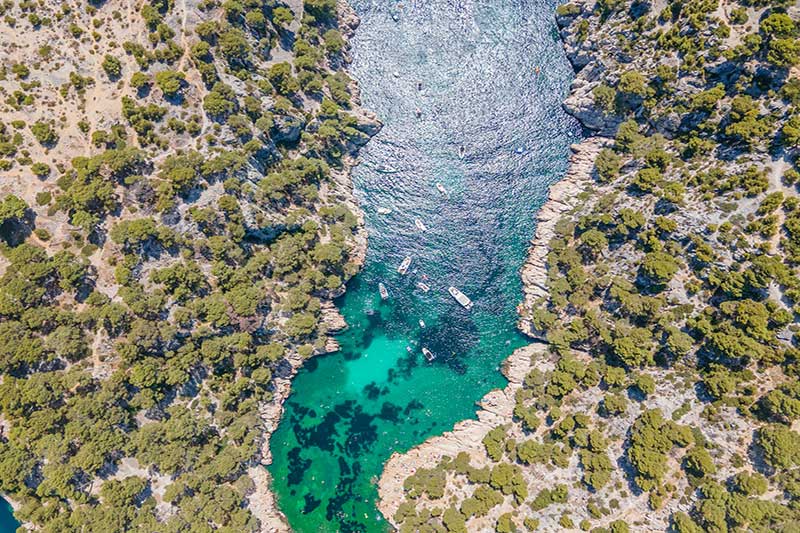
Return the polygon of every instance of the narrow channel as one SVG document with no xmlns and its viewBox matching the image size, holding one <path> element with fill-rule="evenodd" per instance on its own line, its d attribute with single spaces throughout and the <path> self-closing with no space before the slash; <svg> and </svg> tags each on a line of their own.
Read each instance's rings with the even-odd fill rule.
<svg viewBox="0 0 800 533">
<path fill-rule="evenodd" d="M 351 0 L 362 21 L 353 41 L 352 75 L 359 81 L 364 105 L 378 114 L 386 126 L 365 148 L 353 177 L 369 230 L 368 262 L 338 303 L 350 327 L 339 338 L 340 352 L 310 360 L 295 380 L 282 423 L 272 439 L 274 488 L 281 508 L 295 532 L 379 532 L 387 529 L 376 508 L 376 481 L 387 458 L 450 428 L 459 420 L 474 416 L 476 400 L 505 381 L 497 369 L 505 357 L 526 341 L 515 331 L 516 305 L 521 299 L 519 270 L 549 185 L 561 178 L 566 169 L 570 144 L 580 137 L 578 125 L 560 109 L 573 75 L 557 36 L 554 18 L 555 0 L 413 0 Z M 464 310 L 446 291 L 452 284 L 475 301 L 472 311 Z M 396 270 L 406 255 L 413 258 L 407 275 L 400 275 Z M 378 283 L 385 283 L 390 297 L 381 302 Z M 422 346 L 434 353 L 434 362 L 424 360 Z M 431 286 L 426 294 L 417 287 L 419 281 Z M 441 183 L 447 194 L 437 191 L 436 182 Z M 428 229 L 422 232 L 415 219 Z"/>
</svg>

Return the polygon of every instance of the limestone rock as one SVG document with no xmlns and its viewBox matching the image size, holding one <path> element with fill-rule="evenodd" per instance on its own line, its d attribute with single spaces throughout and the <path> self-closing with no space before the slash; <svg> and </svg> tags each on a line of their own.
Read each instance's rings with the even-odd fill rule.
<svg viewBox="0 0 800 533">
<path fill-rule="evenodd" d="M 301 119 L 296 117 L 284 115 L 276 115 L 274 118 L 274 124 L 270 131 L 271 138 L 276 144 L 283 143 L 293 143 L 298 141 L 305 122 Z"/>
</svg>

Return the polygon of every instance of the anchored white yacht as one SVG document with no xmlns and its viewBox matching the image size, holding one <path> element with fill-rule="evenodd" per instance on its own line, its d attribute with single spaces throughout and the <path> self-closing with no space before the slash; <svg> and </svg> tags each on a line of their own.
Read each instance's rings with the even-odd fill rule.
<svg viewBox="0 0 800 533">
<path fill-rule="evenodd" d="M 422 347 L 422 352 L 425 357 L 429 362 L 435 360 L 435 355 L 426 347 Z"/>
<path fill-rule="evenodd" d="M 452 286 L 448 288 L 448 291 L 453 298 L 466 309 L 469 310 L 473 307 L 472 301 L 464 294 L 458 289 Z"/>
<path fill-rule="evenodd" d="M 383 283 L 379 283 L 379 292 L 382 300 L 386 300 L 389 296 L 388 291 Z"/>
<path fill-rule="evenodd" d="M 415 222 L 415 226 L 421 231 L 427 231 L 427 226 L 418 218 L 413 222 Z"/>
<path fill-rule="evenodd" d="M 397 271 L 402 275 L 405 275 L 407 272 L 412 260 L 411 256 L 407 256 L 402 262 Z"/>
</svg>

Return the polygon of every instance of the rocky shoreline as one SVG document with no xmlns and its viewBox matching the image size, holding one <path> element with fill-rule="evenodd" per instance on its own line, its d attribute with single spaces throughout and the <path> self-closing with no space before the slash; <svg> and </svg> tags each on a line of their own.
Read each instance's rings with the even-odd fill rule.
<svg viewBox="0 0 800 533">
<path fill-rule="evenodd" d="M 476 413 L 477 418 L 456 423 L 453 430 L 432 438 L 402 454 L 394 452 L 387 462 L 378 484 L 379 500 L 378 508 L 387 520 L 394 525 L 393 518 L 401 502 L 405 500 L 404 480 L 418 469 L 437 464 L 445 457 L 454 457 L 461 452 L 468 452 L 473 465 L 480 467 L 485 459 L 483 439 L 487 432 L 512 417 L 515 404 L 515 394 L 520 389 L 533 359 L 545 360 L 549 355 L 549 348 L 544 338 L 524 316 L 524 312 L 531 309 L 533 302 L 547 295 L 547 272 L 546 259 L 550 242 L 554 236 L 556 224 L 562 216 L 579 206 L 583 193 L 592 185 L 595 160 L 600 151 L 612 142 L 610 138 L 597 134 L 591 134 L 579 143 L 570 146 L 572 152 L 568 169 L 564 177 L 550 187 L 547 199 L 537 213 L 537 224 L 535 234 L 531 241 L 526 260 L 520 270 L 523 287 L 524 298 L 518 307 L 519 319 L 518 328 L 527 335 L 539 341 L 516 350 L 503 362 L 502 371 L 509 383 L 503 390 L 496 389 L 486 394 L 477 404 L 480 408 Z M 589 62 L 577 48 L 569 44 L 570 34 L 563 30 L 562 38 L 567 56 L 577 75 L 563 108 L 581 123 L 583 127 L 593 132 L 606 130 L 606 121 L 593 110 L 593 104 L 584 97 L 590 85 L 581 69 Z"/>
<path fill-rule="evenodd" d="M 466 420 L 456 423 L 453 430 L 432 438 L 404 453 L 393 453 L 386 464 L 378 485 L 379 499 L 378 508 L 387 520 L 396 526 L 392 518 L 405 498 L 403 483 L 405 479 L 419 468 L 438 464 L 444 456 L 454 457 L 461 452 L 467 452 L 475 464 L 481 460 L 483 447 L 482 441 L 487 432 L 512 416 L 516 391 L 520 389 L 532 359 L 545 357 L 548 352 L 547 344 L 533 343 L 517 350 L 504 361 L 503 373 L 509 382 L 505 389 L 496 389 L 485 395 L 477 404 L 480 408 L 476 414 L 477 419 Z"/>
<path fill-rule="evenodd" d="M 259 410 L 264 430 L 264 440 L 261 446 L 261 452 L 256 464 L 247 470 L 254 483 L 254 489 L 249 498 L 249 509 L 261 524 L 260 531 L 264 533 L 282 533 L 291 531 L 288 521 L 280 509 L 271 487 L 272 479 L 267 467 L 272 464 L 270 441 L 272 435 L 277 429 L 284 411 L 283 404 L 291 393 L 291 382 L 306 360 L 295 353 L 287 357 L 290 366 L 281 378 L 276 378 L 273 400 L 262 406 Z M 347 207 L 358 218 L 358 227 L 354 234 L 350 256 L 355 272 L 360 271 L 365 261 L 368 244 L 363 212 L 357 201 L 351 176 L 353 168 L 358 164 L 357 156 L 360 145 L 353 145 L 349 154 L 343 158 L 342 169 L 332 171 L 331 176 L 341 203 Z M 328 333 L 324 349 L 313 354 L 320 355 L 337 351 L 340 345 L 332 335 L 348 327 L 344 318 L 334 304 L 333 299 L 342 296 L 345 291 L 346 279 L 340 291 L 333 292 L 328 299 L 322 301 L 322 322 Z M 361 107 L 358 87 L 355 82 L 351 85 L 353 113 L 358 119 L 359 129 L 370 138 L 379 132 L 382 125 L 374 114 Z M 346 1 L 339 1 L 337 5 L 340 27 L 346 40 L 352 36 L 360 21 L 351 6 Z M 345 53 L 345 62 L 350 63 L 350 56 Z"/>
<path fill-rule="evenodd" d="M 555 235 L 555 225 L 561 217 L 578 206 L 581 201 L 581 193 L 587 190 L 591 183 L 595 159 L 602 148 L 609 144 L 609 138 L 594 136 L 571 146 L 572 153 L 569 168 L 564 178 L 550 187 L 548 198 L 537 214 L 537 223 L 535 235 L 531 242 L 526 261 L 520 271 L 523 285 L 524 301 L 517 307 L 520 317 L 518 328 L 527 335 L 545 341 L 542 336 L 524 316 L 524 311 L 531 311 L 536 300 L 547 295 L 547 274 L 546 261 L 550 241 Z"/>
<path fill-rule="evenodd" d="M 534 359 L 544 360 L 550 355 L 546 342 L 535 342 L 516 350 L 503 362 L 502 371 L 509 384 L 503 389 L 496 389 L 486 394 L 477 404 L 480 408 L 476 413 L 477 418 L 456 423 L 453 430 L 432 438 L 404 453 L 393 453 L 386 464 L 378 485 L 379 499 L 378 508 L 390 523 L 401 502 L 405 500 L 404 480 L 418 469 L 439 463 L 443 457 L 454 457 L 461 452 L 468 452 L 473 464 L 480 467 L 485 459 L 483 440 L 487 432 L 512 417 L 515 404 L 515 397 Z M 520 315 L 536 300 L 546 295 L 547 266 L 545 262 L 550 241 L 554 235 L 556 222 L 564 215 L 576 207 L 581 200 L 580 194 L 591 184 L 594 161 L 600 150 L 610 142 L 606 137 L 593 136 L 571 146 L 572 153 L 569 168 L 564 178 L 550 187 L 548 198 L 537 214 L 537 226 L 526 261 L 520 270 L 523 284 L 524 300 L 518 308 Z M 544 341 L 529 321 L 521 317 L 517 326 L 525 335 Z"/>
<path fill-rule="evenodd" d="M 567 176 L 552 187 L 538 215 L 536 233 L 521 271 L 525 300 L 518 306 L 520 330 L 538 341 L 513 353 L 503 364 L 509 385 L 484 395 L 476 418 L 387 461 L 379 486 L 381 513 L 401 531 L 414 531 L 423 523 L 453 531 L 591 531 L 599 533 L 638 531 L 704 531 L 724 528 L 790 530 L 797 522 L 797 494 L 777 472 L 800 461 L 787 459 L 798 446 L 797 413 L 777 404 L 775 398 L 800 398 L 791 364 L 796 364 L 798 234 L 796 230 L 800 155 L 797 142 L 798 56 L 784 57 L 776 53 L 775 23 L 794 28 L 786 43 L 796 47 L 797 10 L 733 2 L 723 9 L 714 2 L 682 11 L 638 2 L 605 3 L 575 0 L 558 7 L 556 20 L 567 57 L 577 73 L 563 107 L 591 133 L 573 151 Z M 764 320 L 758 332 L 738 322 L 734 311 L 747 308 L 742 317 L 776 314 L 784 319 Z M 771 516 L 733 510 L 748 506 L 775 509 Z M 757 478 L 760 489 L 750 492 L 736 483 Z M 691 110 L 679 118 L 681 105 Z M 762 82 L 748 77 L 758 71 Z"/>
<path fill-rule="evenodd" d="M 379 499 L 378 508 L 387 520 L 393 523 L 392 518 L 405 497 L 404 480 L 418 469 L 439 463 L 443 457 L 454 457 L 460 452 L 468 452 L 473 464 L 480 467 L 485 455 L 482 441 L 487 432 L 512 417 L 515 404 L 515 395 L 531 365 L 530 360 L 548 358 L 549 346 L 543 342 L 534 342 L 515 351 L 502 364 L 503 373 L 510 383 L 503 389 L 496 389 L 486 394 L 477 404 L 480 408 L 476 413 L 477 420 L 473 419 L 458 422 L 451 431 L 429 439 L 405 453 L 393 453 L 386 464 L 378 485 Z M 546 294 L 547 270 L 545 260 L 550 240 L 553 236 L 556 222 L 580 202 L 580 193 L 586 190 L 590 183 L 595 158 L 601 149 L 610 142 L 606 137 L 592 136 L 571 147 L 572 155 L 569 168 L 564 178 L 551 186 L 547 200 L 537 214 L 537 229 L 530 246 L 527 260 L 520 271 L 525 298 L 519 307 L 520 313 L 534 301 Z M 520 318 L 518 326 L 521 331 L 534 338 L 540 338 L 528 320 Z"/>
</svg>

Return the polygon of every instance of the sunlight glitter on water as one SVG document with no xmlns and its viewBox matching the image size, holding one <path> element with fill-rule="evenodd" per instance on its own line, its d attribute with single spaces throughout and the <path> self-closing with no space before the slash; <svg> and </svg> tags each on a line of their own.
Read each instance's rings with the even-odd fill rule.
<svg viewBox="0 0 800 533">
<path fill-rule="evenodd" d="M 353 178 L 365 214 L 370 238 L 366 268 L 349 284 L 346 296 L 338 303 L 350 327 L 339 338 L 341 352 L 310 360 L 296 378 L 281 425 L 272 438 L 274 487 L 281 507 L 296 532 L 385 532 L 386 526 L 375 510 L 376 480 L 386 459 L 395 451 L 403 451 L 475 414 L 475 401 L 505 381 L 496 369 L 512 350 L 526 342 L 516 331 L 516 305 L 521 298 L 519 271 L 535 226 L 535 213 L 544 200 L 548 186 L 560 178 L 566 169 L 570 143 L 578 139 L 579 128 L 560 108 L 573 76 L 556 36 L 553 14 L 558 1 L 497 0 L 490 2 L 431 0 L 400 3 L 386 0 L 356 0 L 351 2 L 363 20 L 353 41 L 353 75 L 359 80 L 364 105 L 379 115 L 386 127 L 364 149 Z M 476 303 L 468 313 L 446 292 L 449 285 L 456 285 Z M 410 272 L 404 277 L 395 271 L 405 256 L 414 256 Z M 381 305 L 377 292 L 378 282 L 385 283 L 392 297 Z M 425 295 L 415 288 L 424 275 L 432 290 Z M 437 356 L 428 363 L 419 351 L 425 345 Z M 422 233 L 414 225 L 417 217 L 429 228 Z M 438 181 L 448 190 L 445 197 L 435 189 Z M 379 207 L 392 208 L 391 214 L 378 214 Z"/>
</svg>

